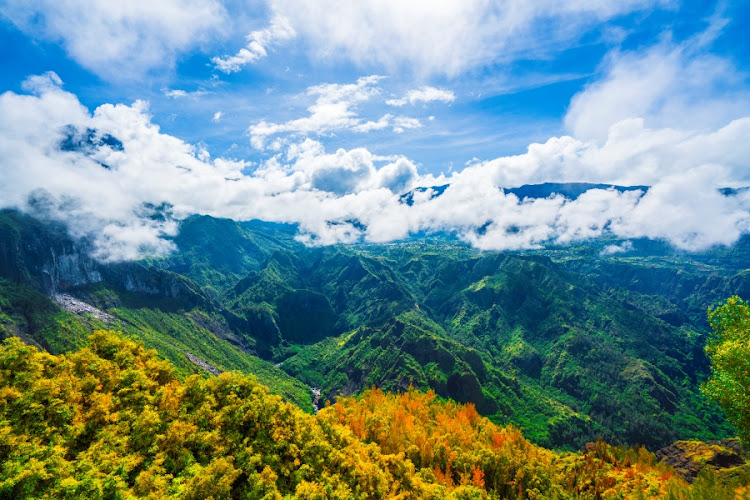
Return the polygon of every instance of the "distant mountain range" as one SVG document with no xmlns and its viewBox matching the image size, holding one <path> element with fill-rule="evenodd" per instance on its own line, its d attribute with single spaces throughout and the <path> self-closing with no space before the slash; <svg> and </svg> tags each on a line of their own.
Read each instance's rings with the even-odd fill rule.
<svg viewBox="0 0 750 500">
<path fill-rule="evenodd" d="M 579 183 L 542 183 L 544 184 L 525 185 L 514 188 L 502 188 L 506 193 L 510 193 L 515 195 L 522 200 L 526 198 L 547 198 L 554 195 L 559 195 L 572 200 L 576 199 L 587 191 L 594 189 L 613 189 L 619 192 L 636 191 L 648 192 L 649 186 L 638 185 L 634 186 L 621 186 L 609 184 Z"/>
<path fill-rule="evenodd" d="M 575 200 L 587 191 L 594 189 L 613 189 L 619 192 L 638 191 L 648 192 L 650 186 L 645 185 L 623 186 L 611 184 L 573 182 L 569 183 L 548 183 L 523 185 L 519 187 L 501 188 L 505 193 L 514 194 L 520 199 L 533 199 L 548 198 L 555 195 L 560 195 L 568 199 Z M 441 196 L 451 184 L 445 184 L 437 186 L 415 188 L 400 196 L 401 202 L 410 206 L 414 205 L 414 195 L 420 193 L 431 192 L 430 199 Z M 741 187 L 739 188 L 723 188 L 718 190 L 725 196 L 733 196 L 750 191 L 750 187 Z"/>
</svg>

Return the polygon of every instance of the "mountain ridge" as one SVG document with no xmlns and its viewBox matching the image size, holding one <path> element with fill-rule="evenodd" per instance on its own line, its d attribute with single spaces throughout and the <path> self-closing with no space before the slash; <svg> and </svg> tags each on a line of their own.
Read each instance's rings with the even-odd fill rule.
<svg viewBox="0 0 750 500">
<path fill-rule="evenodd" d="M 475 404 L 481 412 L 502 423 L 516 422 L 533 441 L 549 446 L 578 448 L 600 435 L 615 443 L 644 443 L 657 448 L 680 438 L 723 438 L 730 431 L 718 410 L 702 400 L 697 389 L 708 368 L 701 348 L 706 328 L 668 296 L 652 301 L 652 296 L 623 282 L 608 290 L 605 278 L 576 268 L 577 250 L 571 250 L 561 260 L 559 252 L 480 252 L 466 247 L 427 242 L 390 245 L 306 247 L 294 239 L 294 227 L 256 222 L 244 223 L 198 216 L 187 219 L 177 238 L 179 254 L 127 264 L 93 264 L 78 254 L 79 268 L 97 271 L 96 282 L 57 279 L 57 287 L 124 321 L 130 331 L 150 341 L 183 366 L 191 366 L 185 352 L 221 369 L 280 364 L 278 382 L 296 387 L 293 400 L 310 409 L 312 393 L 301 383 L 321 389 L 323 400 L 359 392 L 373 385 L 400 391 L 411 386 L 434 390 L 441 396 Z M 26 264 L 23 259 L 60 260 L 32 252 L 19 252 L 18 238 L 1 248 L 2 255 L 15 255 L 25 267 L 13 275 L 44 291 L 39 260 Z M 31 225 L 38 239 L 43 224 L 5 213 L 5 227 Z M 230 364 L 217 348 L 225 341 L 237 349 Z M 596 257 L 604 269 L 621 257 Z M 202 347 L 201 334 L 214 344 Z M 51 275 L 63 276 L 64 266 Z"/>
</svg>

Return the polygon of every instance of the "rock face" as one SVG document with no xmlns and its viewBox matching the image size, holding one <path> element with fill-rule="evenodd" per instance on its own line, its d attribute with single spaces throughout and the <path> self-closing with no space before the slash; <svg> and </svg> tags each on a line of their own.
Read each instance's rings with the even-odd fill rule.
<svg viewBox="0 0 750 500">
<path fill-rule="evenodd" d="M 691 483 L 695 480 L 699 473 L 707 468 L 716 471 L 738 467 L 747 467 L 746 462 L 750 457 L 745 449 L 737 439 L 726 439 L 726 440 L 702 442 L 694 441 L 679 441 L 655 452 L 656 456 L 666 464 L 672 466 L 678 474 Z"/>
<path fill-rule="evenodd" d="M 75 243 L 68 235 L 61 225 L 53 223 L 43 223 L 30 217 L 11 211 L 1 211 L 0 216 L 0 275 L 17 282 L 24 282 L 50 294 L 77 286 L 102 282 L 100 264 L 88 256 L 88 250 L 85 243 Z"/>
<path fill-rule="evenodd" d="M 90 257 L 90 249 L 85 240 L 75 240 L 68 235 L 64 227 L 54 222 L 43 222 L 17 212 L 6 210 L 0 212 L 0 275 L 15 282 L 27 284 L 53 297 L 77 295 L 76 290 L 89 285 L 104 283 L 128 292 L 177 301 L 185 310 L 199 305 L 209 310 L 213 309 L 212 302 L 194 282 L 178 274 L 146 267 L 138 263 L 102 263 Z"/>
<path fill-rule="evenodd" d="M 218 375 L 222 373 L 222 370 L 218 369 L 218 368 L 199 357 L 187 351 L 183 351 L 186 356 L 190 362 L 208 372 L 214 375 Z"/>
</svg>

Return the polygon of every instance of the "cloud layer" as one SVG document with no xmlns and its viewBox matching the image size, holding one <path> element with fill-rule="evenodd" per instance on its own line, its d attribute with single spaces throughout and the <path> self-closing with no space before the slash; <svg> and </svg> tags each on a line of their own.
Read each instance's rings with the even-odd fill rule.
<svg viewBox="0 0 750 500">
<path fill-rule="evenodd" d="M 730 244 L 750 229 L 750 192 L 723 197 L 716 188 L 750 183 L 746 160 L 750 155 L 750 118 L 738 118 L 713 129 L 648 128 L 642 118 L 627 118 L 611 125 L 604 141 L 568 136 L 554 137 L 542 144 L 532 144 L 524 154 L 475 163 L 449 176 L 421 175 L 413 162 L 402 156 L 380 157 L 363 148 L 328 152 L 318 141 L 303 137 L 289 142 L 257 165 L 211 157 L 208 152 L 162 132 L 149 116 L 147 103 L 105 104 L 89 112 L 74 95 L 63 90 L 58 76 L 52 73 L 27 79 L 24 94 L 5 92 L 0 99 L 0 199 L 4 205 L 66 222 L 73 235 L 92 239 L 98 259 L 120 260 L 175 250 L 166 237 L 177 231 L 177 220 L 196 213 L 243 220 L 258 219 L 299 224 L 301 241 L 311 244 L 363 241 L 382 242 L 400 239 L 417 232 L 451 231 L 480 249 L 525 249 L 551 242 L 564 243 L 612 234 L 625 238 L 662 238 L 681 248 L 695 250 L 718 244 Z M 323 99 L 305 121 L 282 125 L 287 132 L 317 130 L 306 128 L 310 120 L 356 127 L 367 123 L 351 114 L 349 103 L 369 97 L 377 80 L 362 80 L 350 85 L 319 86 L 313 93 Z M 648 192 L 593 189 L 572 201 L 559 196 L 544 199 L 522 200 L 502 188 L 547 181 L 580 181 L 653 186 Z M 418 187 L 428 188 L 412 192 L 411 203 L 405 203 L 401 195 Z M 441 194 L 429 187 L 450 184 Z"/>
<path fill-rule="evenodd" d="M 354 2 L 339 0 L 325 0 L 312 3 L 304 0 L 269 0 L 272 10 L 279 16 L 285 18 L 306 41 L 313 58 L 334 60 L 347 59 L 364 66 L 375 65 L 391 70 L 408 68 L 423 74 L 442 74 L 453 76 L 463 71 L 486 65 L 545 56 L 579 39 L 583 34 L 604 22 L 619 15 L 666 5 L 669 1 L 651 0 L 537 1 L 513 0 L 501 2 L 482 0 L 365 0 Z"/>
<path fill-rule="evenodd" d="M 62 43 L 67 52 L 82 66 L 110 79 L 136 78 L 144 72 L 157 68 L 171 67 L 178 53 L 195 46 L 222 31 L 227 21 L 227 13 L 219 0 L 129 0 L 125 2 L 113 2 L 106 0 L 94 0 L 83 2 L 72 0 L 4 0 L 0 12 L 22 30 L 33 37 Z"/>
</svg>

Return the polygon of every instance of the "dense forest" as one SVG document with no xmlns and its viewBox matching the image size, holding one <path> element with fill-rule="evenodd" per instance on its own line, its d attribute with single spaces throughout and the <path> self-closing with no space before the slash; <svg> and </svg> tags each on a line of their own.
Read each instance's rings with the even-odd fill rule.
<svg viewBox="0 0 750 500">
<path fill-rule="evenodd" d="M 313 416 L 271 394 L 251 376 L 225 372 L 217 377 L 190 376 L 181 381 L 172 366 L 141 345 L 110 332 L 96 331 L 85 348 L 62 356 L 49 355 L 16 339 L 7 339 L 0 349 L 0 498 L 283 498 L 521 498 L 728 498 L 746 493 L 747 465 L 719 477 L 706 469 L 691 486 L 644 448 L 616 448 L 598 440 L 581 453 L 549 451 L 532 444 L 513 426 L 499 426 L 478 414 L 474 406 L 442 400 L 431 391 L 425 393 L 410 389 L 399 395 L 372 389 L 355 398 L 342 398 Z"/>
<path fill-rule="evenodd" d="M 711 362 L 719 367 L 717 332 L 722 331 L 719 310 L 707 318 L 706 311 L 734 295 L 750 296 L 750 276 L 745 268 L 750 242 L 743 239 L 734 248 L 687 255 L 658 242 L 636 241 L 623 252 L 604 252 L 616 239 L 516 253 L 478 252 L 443 234 L 394 244 L 306 247 L 295 240 L 295 227 L 253 221 L 244 223 L 198 216 L 182 221 L 174 255 L 135 262 L 103 263 L 92 259 L 86 239 L 73 239 L 60 224 L 6 210 L 0 213 L 0 308 L 2 427 L 0 498 L 79 497 L 310 498 L 722 498 L 744 494 L 749 474 L 742 446 L 732 437 L 745 434 L 727 403 L 735 393 L 709 379 Z"/>
</svg>

